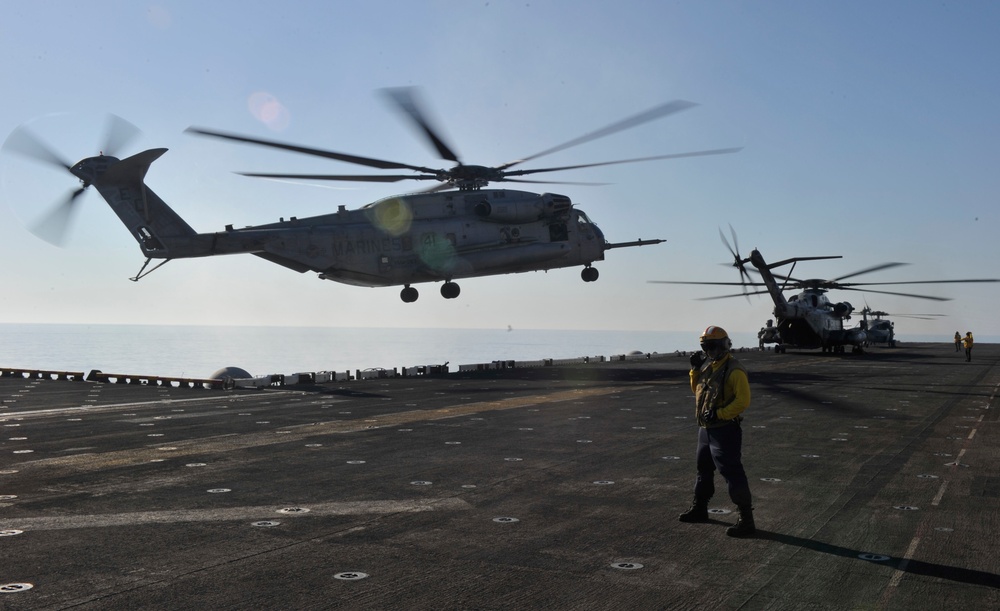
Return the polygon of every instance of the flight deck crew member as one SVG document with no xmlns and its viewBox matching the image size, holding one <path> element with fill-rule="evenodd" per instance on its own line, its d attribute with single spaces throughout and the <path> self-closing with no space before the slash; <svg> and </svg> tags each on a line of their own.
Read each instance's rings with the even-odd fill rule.
<svg viewBox="0 0 1000 611">
<path fill-rule="evenodd" d="M 690 384 L 696 400 L 696 417 L 699 427 L 696 460 L 697 471 L 693 504 L 689 510 L 679 516 L 681 522 L 708 522 L 708 503 L 715 491 L 714 476 L 717 469 L 727 483 L 729 496 L 739 509 L 739 520 L 725 532 L 732 537 L 752 536 L 755 532 L 750 487 L 741 461 L 742 443 L 741 414 L 750 404 L 751 395 L 746 369 L 730 354 L 731 342 L 725 330 L 716 326 L 709 326 L 699 338 L 704 355 L 699 351 L 691 356 Z"/>
<path fill-rule="evenodd" d="M 960 333 L 956 330 L 954 337 L 955 350 L 956 352 L 960 351 L 960 347 L 962 343 L 962 339 Z"/>
<path fill-rule="evenodd" d="M 972 350 L 974 342 L 973 336 L 971 332 L 967 332 L 965 337 L 961 339 L 965 350 L 966 361 L 971 363 L 971 358 Z"/>
</svg>

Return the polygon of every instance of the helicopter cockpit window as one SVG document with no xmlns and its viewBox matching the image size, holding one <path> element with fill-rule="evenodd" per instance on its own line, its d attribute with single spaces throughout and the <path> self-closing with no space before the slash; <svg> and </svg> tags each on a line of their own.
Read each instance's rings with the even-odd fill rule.
<svg viewBox="0 0 1000 611">
<path fill-rule="evenodd" d="M 592 222 L 582 210 L 577 210 L 577 221 L 580 226 L 585 226 L 592 225 Z"/>
</svg>

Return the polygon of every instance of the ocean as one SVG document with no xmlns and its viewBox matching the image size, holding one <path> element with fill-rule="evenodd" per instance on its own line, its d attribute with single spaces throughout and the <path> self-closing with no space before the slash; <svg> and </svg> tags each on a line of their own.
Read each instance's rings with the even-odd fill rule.
<svg viewBox="0 0 1000 611">
<path fill-rule="evenodd" d="M 454 372 L 461 365 L 507 360 L 522 361 L 620 355 L 635 351 L 661 353 L 697 349 L 697 332 L 505 329 L 471 329 L 240 327 L 44 324 L 6 324 L 0 324 L 0 367 L 87 372 L 94 369 L 108 373 L 203 378 L 227 366 L 239 367 L 256 376 L 321 371 L 353 371 L 379 367 L 388 369 L 448 363 Z M 755 334 L 734 334 L 735 345 L 756 345 Z"/>
<path fill-rule="evenodd" d="M 200 326 L 113 325 L 0 323 L 0 367 L 89 373 L 93 368 L 108 373 L 176 377 L 206 378 L 224 367 L 240 367 L 255 376 L 323 371 L 353 372 L 370 368 L 388 369 L 449 363 L 452 372 L 464 364 L 622 355 L 637 352 L 663 354 L 697 349 L 697 332 L 651 331 L 500 329 L 457 329 Z M 756 347 L 756 332 L 732 332 L 735 347 Z M 907 341 L 951 342 L 936 336 L 907 336 Z"/>
</svg>

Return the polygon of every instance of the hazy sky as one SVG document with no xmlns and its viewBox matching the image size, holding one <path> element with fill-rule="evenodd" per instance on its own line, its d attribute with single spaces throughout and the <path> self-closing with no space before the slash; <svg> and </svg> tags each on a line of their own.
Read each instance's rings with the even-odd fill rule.
<svg viewBox="0 0 1000 611">
<path fill-rule="evenodd" d="M 73 177 L 7 154 L 0 155 L 0 249 L 5 263 L 0 322 L 293 325 L 326 326 L 697 330 L 716 323 L 736 331 L 756 331 L 772 313 L 768 298 L 697 301 L 727 288 L 649 284 L 649 280 L 738 281 L 717 229 L 735 227 L 743 252 L 757 246 L 769 260 L 812 255 L 843 255 L 843 259 L 798 264 L 796 277 L 832 278 L 891 260 L 911 265 L 855 278 L 859 281 L 1000 277 L 997 149 L 1000 101 L 1000 4 L 993 2 L 709 2 L 536 0 L 272 2 L 136 1 L 40 2 L 9 3 L 0 22 L 1 139 L 24 122 L 72 161 L 98 153 L 105 112 L 116 113 L 144 130 L 125 155 L 156 146 L 171 149 L 150 170 L 146 182 L 198 231 L 207 232 L 354 207 L 407 189 L 400 184 L 296 185 L 237 176 L 233 171 L 363 173 L 365 168 L 182 134 L 193 125 L 432 167 L 447 166 L 376 91 L 384 87 L 417 86 L 449 142 L 467 163 L 492 165 L 523 157 L 674 98 L 698 102 L 694 109 L 547 157 L 534 167 L 575 164 L 715 148 L 745 146 L 739 154 L 598 168 L 547 175 L 556 180 L 612 183 L 601 187 L 554 185 L 537 189 L 567 194 L 615 241 L 666 238 L 662 245 L 609 251 L 595 283 L 582 283 L 578 268 L 465 280 L 458 300 L 443 300 L 434 285 L 419 285 L 420 301 L 404 305 L 397 288 L 357 288 L 302 275 L 249 255 L 173 261 L 138 283 L 128 281 L 144 261 L 138 247 L 93 188 L 83 199 L 70 240 L 58 249 L 28 233 L 26 226 L 78 184 Z M 885 287 L 956 298 L 945 303 L 836 291 L 830 297 L 895 313 L 941 313 L 945 319 L 897 321 L 897 333 L 1000 335 L 996 306 L 1000 285 Z M 281 104 L 270 122 L 254 115 L 261 98 Z"/>
</svg>

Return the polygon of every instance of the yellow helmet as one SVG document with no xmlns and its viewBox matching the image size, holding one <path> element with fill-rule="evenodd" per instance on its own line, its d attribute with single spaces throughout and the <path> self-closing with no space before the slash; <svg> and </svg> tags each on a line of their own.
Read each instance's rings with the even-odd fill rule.
<svg viewBox="0 0 1000 611">
<path fill-rule="evenodd" d="M 699 338 L 700 343 L 706 340 L 728 339 L 728 333 L 722 328 L 717 326 L 708 326 Z"/>
<path fill-rule="evenodd" d="M 727 333 L 723 328 L 716 326 L 708 326 L 698 339 L 704 351 L 708 352 L 708 349 L 720 347 L 726 350 L 731 348 L 731 341 Z"/>
</svg>

